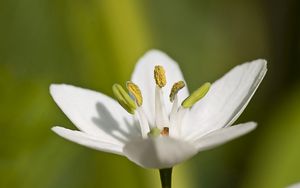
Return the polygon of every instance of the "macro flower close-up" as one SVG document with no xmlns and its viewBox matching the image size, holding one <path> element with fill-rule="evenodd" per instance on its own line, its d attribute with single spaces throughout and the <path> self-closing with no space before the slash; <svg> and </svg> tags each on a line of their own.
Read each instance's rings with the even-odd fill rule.
<svg viewBox="0 0 300 188">
<path fill-rule="evenodd" d="M 57 134 L 71 141 L 87 147 L 124 156 L 141 167 L 161 169 L 168 169 L 186 160 L 199 152 L 215 147 L 252 131 L 256 126 L 256 122 L 247 122 L 232 126 L 235 121 L 245 108 L 262 80 L 267 70 L 266 61 L 261 59 L 242 64 L 235 67 L 218 80 L 211 84 L 207 82 L 190 94 L 180 69 L 176 62 L 159 50 L 151 50 L 140 58 L 134 70 L 130 81 L 126 82 L 127 91 L 119 84 L 113 85 L 114 99 L 99 92 L 64 84 L 51 84 L 50 89 L 52 97 L 61 109 L 79 130 L 71 130 L 58 126 L 51 128 Z"/>
<path fill-rule="evenodd" d="M 260 1 L 245 0 L 239 1 L 176 0 L 172 1 L 137 1 L 87 0 L 81 1 L 13 0 L 1 2 L 0 29 L 0 125 L 1 129 L 0 148 L 0 188 L 203 188 L 282 188 L 299 187 L 300 175 L 300 107 L 300 29 L 299 25 L 300 7 L 296 0 Z"/>
</svg>

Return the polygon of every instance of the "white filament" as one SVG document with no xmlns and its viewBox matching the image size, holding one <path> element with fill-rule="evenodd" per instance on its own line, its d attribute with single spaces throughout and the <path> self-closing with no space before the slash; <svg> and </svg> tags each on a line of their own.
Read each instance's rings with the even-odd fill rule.
<svg viewBox="0 0 300 188">
<path fill-rule="evenodd" d="M 182 120 L 185 114 L 188 110 L 189 109 L 184 108 L 181 106 L 180 106 L 176 113 L 173 116 L 175 117 L 171 119 L 171 121 L 172 125 L 169 130 L 169 134 L 172 138 L 173 137 L 177 138 L 181 136 L 181 128 Z"/>
<path fill-rule="evenodd" d="M 173 103 L 170 115 L 170 122 L 172 123 L 170 123 L 171 125 L 174 120 L 172 119 L 174 119 L 178 110 L 178 100 L 177 93 L 174 97 Z"/>
<path fill-rule="evenodd" d="M 147 118 L 141 106 L 136 109 L 138 116 L 139 123 L 140 125 L 141 133 L 143 138 L 147 138 L 147 136 L 150 131 L 150 129 Z"/>
<path fill-rule="evenodd" d="M 166 112 L 166 110 L 163 99 L 163 93 L 162 89 L 157 86 L 156 85 L 155 92 L 155 124 L 158 128 L 163 129 L 165 127 L 169 127 L 170 124 L 168 116 Z"/>
</svg>

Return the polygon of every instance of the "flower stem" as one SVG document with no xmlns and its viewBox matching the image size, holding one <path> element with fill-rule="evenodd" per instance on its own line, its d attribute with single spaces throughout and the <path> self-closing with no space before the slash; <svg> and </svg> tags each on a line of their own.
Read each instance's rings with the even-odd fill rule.
<svg viewBox="0 0 300 188">
<path fill-rule="evenodd" d="M 172 168 L 167 168 L 163 169 L 159 169 L 161 182 L 162 188 L 171 188 L 171 184 L 172 180 L 171 181 L 172 175 Z"/>
</svg>

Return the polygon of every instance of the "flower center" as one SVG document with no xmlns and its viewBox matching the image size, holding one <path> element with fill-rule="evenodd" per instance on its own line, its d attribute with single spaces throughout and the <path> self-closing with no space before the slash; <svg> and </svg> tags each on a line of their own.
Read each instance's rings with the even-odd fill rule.
<svg viewBox="0 0 300 188">
<path fill-rule="evenodd" d="M 172 104 L 171 112 L 167 113 L 164 101 L 163 94 L 163 88 L 166 86 L 167 82 L 165 70 L 162 66 L 158 65 L 154 67 L 154 79 L 156 84 L 155 89 L 155 120 L 154 125 L 150 124 L 144 111 L 142 106 L 143 102 L 142 92 L 138 86 L 134 83 L 130 81 L 127 82 L 126 85 L 128 92 L 125 91 L 122 86 L 118 84 L 114 84 L 112 88 L 114 93 L 115 97 L 119 103 L 125 110 L 131 114 L 135 115 L 139 121 L 141 132 L 143 138 L 151 137 L 164 136 L 169 136 L 176 137 L 180 136 L 181 124 L 183 118 L 187 110 L 193 106 L 196 102 L 200 100 L 205 96 L 208 91 L 210 87 L 210 83 L 203 84 L 200 88 L 195 91 L 189 96 L 179 105 L 178 93 L 181 89 L 185 87 L 185 83 L 183 81 L 179 81 L 173 84 L 169 96 L 170 102 L 174 104 Z"/>
</svg>

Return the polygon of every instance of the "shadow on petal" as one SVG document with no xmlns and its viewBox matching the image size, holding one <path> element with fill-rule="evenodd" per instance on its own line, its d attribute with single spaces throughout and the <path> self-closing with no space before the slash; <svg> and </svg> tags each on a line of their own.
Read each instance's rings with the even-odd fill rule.
<svg viewBox="0 0 300 188">
<path fill-rule="evenodd" d="M 137 138 L 140 134 L 137 127 L 137 123 L 136 120 L 130 121 L 128 119 L 124 118 L 121 120 L 123 125 L 121 125 L 109 110 L 103 103 L 97 101 L 96 105 L 97 117 L 92 117 L 92 121 L 94 122 L 96 126 L 104 132 L 110 135 L 119 141 L 123 143 L 125 143 L 134 138 Z"/>
</svg>

